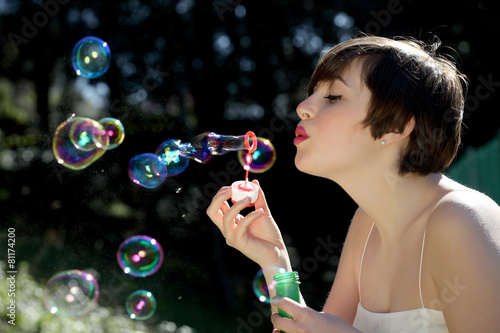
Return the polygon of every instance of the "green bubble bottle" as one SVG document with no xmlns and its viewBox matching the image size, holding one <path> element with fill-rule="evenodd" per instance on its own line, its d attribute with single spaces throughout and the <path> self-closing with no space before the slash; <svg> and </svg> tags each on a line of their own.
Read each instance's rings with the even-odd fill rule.
<svg viewBox="0 0 500 333">
<path fill-rule="evenodd" d="M 299 277 L 297 272 L 285 272 L 283 273 L 279 273 L 274 275 L 276 295 L 283 297 L 287 297 L 295 301 L 300 303 L 300 296 L 299 283 L 300 285 Z M 295 318 L 284 311 L 278 308 L 278 314 L 283 317 L 291 319 Z"/>
</svg>

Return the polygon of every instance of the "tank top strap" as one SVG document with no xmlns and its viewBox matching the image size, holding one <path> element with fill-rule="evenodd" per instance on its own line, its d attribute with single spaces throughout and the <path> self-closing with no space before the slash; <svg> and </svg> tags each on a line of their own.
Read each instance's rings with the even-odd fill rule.
<svg viewBox="0 0 500 333">
<path fill-rule="evenodd" d="M 419 269 L 419 295 L 422 308 L 425 308 L 423 300 L 422 291 L 422 268 L 424 248 L 426 233 L 426 227 L 423 234 L 423 235 L 421 251 Z M 359 272 L 358 281 L 359 301 L 361 304 L 361 276 L 363 263 L 366 250 L 368 242 L 372 232 L 374 225 L 372 221 L 372 225 L 366 239 L 361 258 Z"/>
<path fill-rule="evenodd" d="M 422 267 L 424 248 L 426 234 L 426 230 L 427 228 L 424 229 L 424 230 L 422 242 L 421 253 L 420 259 L 419 274 L 419 294 L 422 308 L 425 308 L 422 295 L 422 280 L 421 282 L 422 276 Z"/>
<path fill-rule="evenodd" d="M 364 257 L 368 242 L 374 226 L 374 222 L 372 222 L 372 225 L 369 232 L 365 242 L 364 248 L 363 250 L 361 259 L 360 264 L 358 280 L 358 285 L 359 299 L 359 303 L 361 303 L 361 274 Z"/>
</svg>

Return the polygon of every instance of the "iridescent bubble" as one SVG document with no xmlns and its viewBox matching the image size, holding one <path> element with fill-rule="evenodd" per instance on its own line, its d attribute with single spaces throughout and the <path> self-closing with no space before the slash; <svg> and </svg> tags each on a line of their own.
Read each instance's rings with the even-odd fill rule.
<svg viewBox="0 0 500 333">
<path fill-rule="evenodd" d="M 148 291 L 144 290 L 138 290 L 129 295 L 126 302 L 126 307 L 127 311 L 132 319 L 139 320 L 144 320 L 148 319 L 155 313 L 157 305 L 156 300 L 152 293 Z"/>
<path fill-rule="evenodd" d="M 70 169 L 77 170 L 84 169 L 102 156 L 105 152 L 108 146 L 109 140 L 101 124 L 89 118 L 77 117 L 71 115 L 67 120 L 59 125 L 55 132 L 52 146 L 54 155 L 59 163 Z"/>
<path fill-rule="evenodd" d="M 49 310 L 52 314 L 56 314 L 64 316 L 80 316 L 86 314 L 93 309 L 97 302 L 99 294 L 99 288 L 97 280 L 90 274 L 84 271 L 78 270 L 69 270 L 58 273 L 51 277 L 47 283 L 44 296 L 46 305 Z"/>
<path fill-rule="evenodd" d="M 257 148 L 252 154 L 252 160 L 248 167 L 250 167 L 249 171 L 255 173 L 262 173 L 268 171 L 274 164 L 276 160 L 276 151 L 274 145 L 270 141 L 270 140 L 259 137 L 257 139 Z M 246 151 L 241 149 L 238 153 L 238 159 L 241 165 L 244 166 L 246 165 L 245 160 Z"/>
<path fill-rule="evenodd" d="M 123 125 L 120 120 L 113 118 L 107 117 L 101 119 L 98 121 L 104 129 L 105 133 L 108 137 L 109 141 L 107 148 L 109 150 L 113 149 L 119 146 L 123 141 L 125 137 L 125 130 Z"/>
<path fill-rule="evenodd" d="M 180 155 L 180 150 L 179 145 L 181 144 L 179 140 L 168 139 L 164 141 L 158 146 L 156 151 L 156 155 L 160 156 L 166 166 L 168 177 L 173 176 L 181 173 L 185 170 L 189 163 L 189 159 L 185 157 Z"/>
<path fill-rule="evenodd" d="M 187 158 L 192 159 L 199 163 L 206 163 L 210 161 L 211 160 L 213 156 L 209 150 L 205 147 L 205 148 L 201 147 L 195 148 L 192 144 L 188 143 L 180 143 L 179 146 L 180 156 Z"/>
<path fill-rule="evenodd" d="M 131 180 L 138 185 L 148 188 L 155 188 L 162 184 L 167 176 L 167 168 L 162 158 L 156 154 L 148 153 L 144 153 L 134 157 L 129 161 L 128 168 L 128 174 Z"/>
<path fill-rule="evenodd" d="M 245 149 L 245 135 L 237 136 L 225 135 L 217 134 L 213 132 L 206 132 L 196 136 L 193 140 L 194 147 L 204 150 L 213 155 L 219 155 L 227 153 L 233 151 Z"/>
<path fill-rule="evenodd" d="M 80 75 L 89 78 L 96 78 L 104 74 L 109 69 L 111 58 L 111 52 L 107 43 L 98 37 L 89 36 L 82 39 L 76 43 L 72 51 L 72 65 L 77 75 Z"/>
<path fill-rule="evenodd" d="M 255 294 L 260 301 L 266 303 L 271 303 L 270 296 L 270 289 L 274 289 L 275 285 L 275 280 L 268 286 L 265 279 L 265 274 L 268 274 L 268 276 L 273 276 L 277 273 L 281 273 L 287 271 L 283 268 L 279 267 L 269 266 L 270 267 L 265 267 L 259 270 L 255 276 L 252 282 L 252 287 Z"/>
<path fill-rule="evenodd" d="M 72 123 L 70 130 L 70 139 L 74 145 L 78 150 L 87 151 L 93 151 L 98 148 L 106 149 L 108 148 L 109 140 L 103 128 L 97 124 L 94 120 L 87 118 L 83 118 L 75 117 Z"/>
<path fill-rule="evenodd" d="M 164 255 L 161 245 L 154 239 L 148 236 L 142 235 L 136 235 L 125 240 L 120 246 L 117 252 L 117 259 L 118 263 L 124 272 L 127 274 L 138 277 L 146 277 L 151 275 L 158 271 L 162 264 Z"/>
</svg>

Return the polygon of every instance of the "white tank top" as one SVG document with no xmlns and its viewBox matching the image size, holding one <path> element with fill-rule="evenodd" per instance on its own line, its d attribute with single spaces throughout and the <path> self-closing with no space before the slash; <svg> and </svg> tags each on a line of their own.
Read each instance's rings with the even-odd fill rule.
<svg viewBox="0 0 500 333">
<path fill-rule="evenodd" d="M 360 286 L 362 265 L 366 248 L 374 225 L 373 223 L 366 241 L 361 260 L 360 266 L 358 287 L 360 292 L 360 301 L 358 304 L 356 316 L 354 320 L 353 327 L 364 333 L 448 333 L 449 331 L 446 325 L 444 316 L 441 311 L 430 309 L 424 307 L 421 289 L 421 279 L 422 261 L 425 238 L 425 230 L 423 238 L 420 262 L 419 279 L 419 288 L 421 308 L 404 311 L 385 313 L 377 313 L 369 311 L 362 306 L 361 301 L 361 290 Z"/>
</svg>

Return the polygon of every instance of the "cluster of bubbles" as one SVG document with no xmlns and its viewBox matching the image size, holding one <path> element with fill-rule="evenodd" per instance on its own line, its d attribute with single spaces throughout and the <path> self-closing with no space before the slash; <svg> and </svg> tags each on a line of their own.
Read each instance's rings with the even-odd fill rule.
<svg viewBox="0 0 500 333">
<path fill-rule="evenodd" d="M 108 150 L 114 149 L 123 142 L 125 135 L 124 127 L 118 119 L 112 118 L 104 118 L 98 121 L 89 118 L 81 117 L 77 117 L 72 113 L 65 121 L 58 126 L 55 132 L 52 146 L 54 155 L 59 163 L 68 168 L 74 170 L 80 170 L 85 168 L 97 160 Z M 108 70 L 111 60 L 111 52 L 107 43 L 98 37 L 88 36 L 78 41 L 75 45 L 72 51 L 71 58 L 72 65 L 77 75 L 89 78 L 96 78 L 101 76 Z"/>
<path fill-rule="evenodd" d="M 72 113 L 67 119 L 57 127 L 52 144 L 53 152 L 58 162 L 69 169 L 80 170 L 90 165 L 103 155 L 106 150 L 115 148 L 122 143 L 124 136 L 124 128 L 119 120 L 112 118 L 104 118 L 98 121 L 82 117 L 77 117 Z M 87 314 L 96 306 L 99 296 L 99 286 L 97 280 L 90 272 L 74 269 L 55 273 L 47 282 L 44 293 L 44 299 L 47 307 L 51 313 L 66 316 L 81 316 Z M 109 69 L 111 54 L 108 44 L 97 37 L 90 36 L 84 38 L 77 42 L 72 51 L 72 65 L 77 75 L 89 78 L 95 78 L 104 74 Z"/>
<path fill-rule="evenodd" d="M 99 295 L 99 286 L 95 277 L 91 273 L 75 269 L 55 273 L 47 282 L 44 295 L 46 306 L 52 314 L 70 317 L 86 315 L 96 306 Z M 125 273 L 137 277 L 147 277 L 158 271 L 162 264 L 164 256 L 162 247 L 155 239 L 144 235 L 136 235 L 127 239 L 119 246 L 116 257 L 119 265 Z M 156 312 L 156 299 L 150 291 L 138 290 L 129 295 L 126 301 L 126 309 L 132 319 L 139 320 L 149 319 Z"/>
<path fill-rule="evenodd" d="M 271 169 L 276 159 L 276 150 L 269 140 L 257 137 L 252 132 L 252 151 L 249 150 L 249 134 L 238 136 L 222 135 L 211 132 L 206 132 L 195 137 L 192 143 L 184 143 L 179 140 L 170 139 L 162 142 L 153 153 L 141 154 L 132 158 L 128 165 L 128 173 L 133 182 L 147 188 L 154 188 L 162 184 L 166 177 L 174 176 L 183 172 L 191 159 L 201 163 L 208 163 L 214 156 L 238 150 L 238 160 L 247 172 L 261 173 Z M 101 157 L 106 151 L 116 148 L 123 142 L 125 135 L 124 127 L 118 119 L 104 118 L 98 121 L 72 114 L 56 128 L 52 144 L 53 152 L 58 162 L 69 169 L 76 170 L 84 169 Z M 85 271 L 74 269 L 57 273 L 48 280 L 45 290 L 44 298 L 47 307 L 51 313 L 66 316 L 81 316 L 87 314 L 96 306 L 99 295 L 99 286 L 95 276 Z M 136 235 L 125 240 L 119 247 L 116 255 L 117 261 L 124 273 L 136 277 L 147 277 L 157 272 L 163 263 L 164 255 L 161 245 L 153 238 L 143 235 Z M 72 65 L 77 75 L 93 79 L 102 76 L 109 68 L 111 60 L 111 52 L 107 43 L 101 39 L 93 36 L 88 36 L 77 42 L 72 51 L 71 59 Z M 132 319 L 139 320 L 149 319 L 156 311 L 157 304 L 152 292 L 145 290 L 137 290 L 129 295 L 126 301 L 126 309 Z M 264 278 L 265 268 L 255 276 L 252 288 L 261 302 L 269 302 L 269 290 Z"/>
<path fill-rule="evenodd" d="M 155 188 L 161 185 L 165 181 L 166 177 L 177 175 L 184 171 L 188 165 L 190 160 L 194 160 L 200 163 L 206 163 L 210 161 L 213 156 L 220 155 L 235 151 L 239 151 L 239 161 L 244 167 L 244 152 L 247 148 L 245 142 L 246 135 L 236 136 L 217 134 L 213 132 L 206 132 L 196 136 L 191 143 L 184 143 L 179 140 L 170 139 L 162 142 L 157 148 L 155 153 L 145 153 L 135 156 L 129 161 L 128 168 L 128 174 L 130 178 L 135 184 L 148 188 Z M 261 138 L 257 138 L 257 148 L 252 154 L 252 162 L 249 166 L 251 171 L 257 173 L 261 173 L 270 169 L 276 160 L 276 152 L 274 147 L 269 140 Z"/>
<path fill-rule="evenodd" d="M 122 242 L 118 249 L 116 256 L 119 265 L 125 273 L 137 277 L 147 277 L 157 272 L 163 263 L 164 254 L 161 245 L 155 239 L 145 235 L 137 235 L 129 238 Z M 150 318 L 156 311 L 156 299 L 150 291 L 142 290 L 137 290 L 129 295 L 126 302 L 126 309 L 132 319 L 139 320 L 145 320 Z"/>
<path fill-rule="evenodd" d="M 85 168 L 97 160 L 108 150 L 116 148 L 123 142 L 125 135 L 125 131 L 121 122 L 117 119 L 108 117 L 100 119 L 99 121 L 84 117 L 77 117 L 72 113 L 65 121 L 58 126 L 54 134 L 52 146 L 57 162 L 70 169 L 75 170 L 80 170 Z"/>
</svg>

